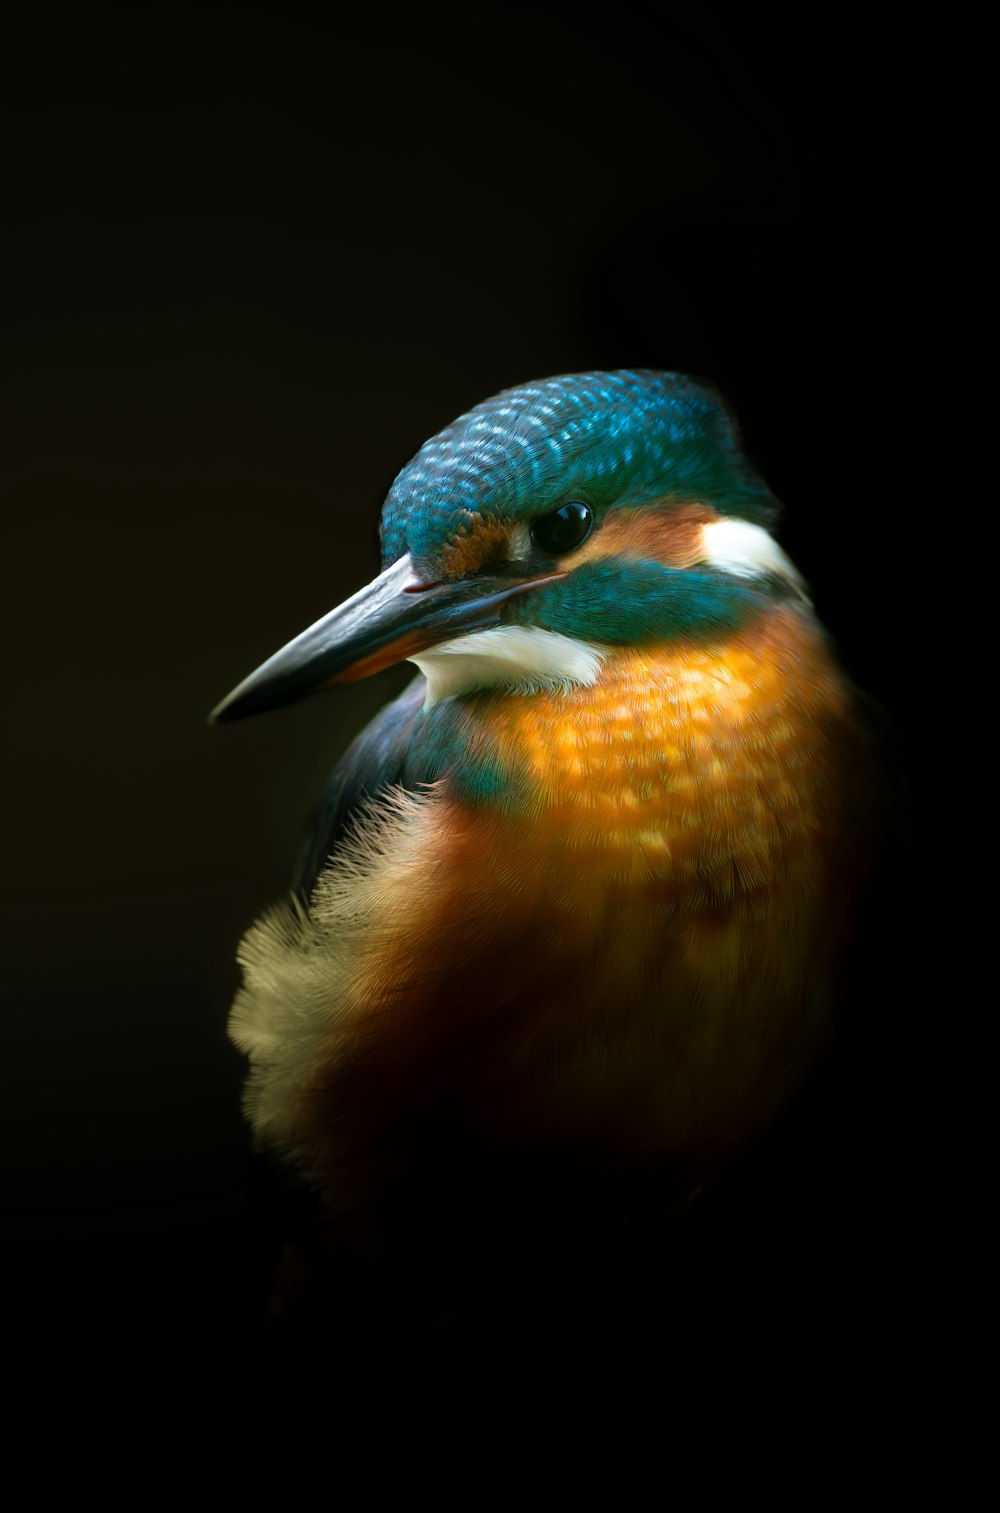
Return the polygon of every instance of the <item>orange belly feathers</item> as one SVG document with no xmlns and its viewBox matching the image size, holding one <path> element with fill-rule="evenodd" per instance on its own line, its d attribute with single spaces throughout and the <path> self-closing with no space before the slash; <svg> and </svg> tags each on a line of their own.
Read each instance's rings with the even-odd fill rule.
<svg viewBox="0 0 1000 1513">
<path fill-rule="evenodd" d="M 779 606 L 721 646 L 684 645 L 649 653 L 627 647 L 608 655 L 596 687 L 523 695 L 487 693 L 469 700 L 470 719 L 483 725 L 503 760 L 529 776 L 530 801 L 476 806 L 456 799 L 445 778 L 423 795 L 384 795 L 319 880 L 308 917 L 284 906 L 254 928 L 243 947 L 246 984 L 234 1009 L 233 1031 L 255 1062 L 247 1099 L 257 1129 L 292 1155 L 345 1206 L 394 1177 L 444 1127 L 466 1141 L 571 1149 L 584 1161 L 629 1163 L 673 1174 L 680 1189 L 697 1184 L 771 1121 L 813 1065 L 829 1037 L 832 993 L 847 925 L 841 900 L 855 889 L 860 831 L 849 774 L 865 757 L 862 729 L 815 623 L 795 607 Z"/>
</svg>

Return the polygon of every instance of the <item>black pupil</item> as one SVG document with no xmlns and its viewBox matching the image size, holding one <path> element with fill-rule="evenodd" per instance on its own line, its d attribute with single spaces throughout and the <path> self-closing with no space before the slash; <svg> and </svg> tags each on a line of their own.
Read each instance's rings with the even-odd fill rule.
<svg viewBox="0 0 1000 1513">
<path fill-rule="evenodd" d="M 531 534 L 535 544 L 548 554 L 564 553 L 579 545 L 585 540 L 590 531 L 592 523 L 592 512 L 587 505 L 575 501 L 564 504 L 556 510 L 532 523 Z"/>
</svg>

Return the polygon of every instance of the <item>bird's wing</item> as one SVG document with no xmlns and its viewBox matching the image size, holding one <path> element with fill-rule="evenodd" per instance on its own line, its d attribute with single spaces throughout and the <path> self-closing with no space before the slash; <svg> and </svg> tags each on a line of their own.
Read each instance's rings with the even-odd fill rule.
<svg viewBox="0 0 1000 1513">
<path fill-rule="evenodd" d="M 426 690 L 425 679 L 419 675 L 400 696 L 384 708 L 347 749 L 332 774 L 299 855 L 293 883 L 294 890 L 308 899 L 317 879 L 335 849 L 351 817 L 365 801 L 388 787 L 399 786 L 415 791 L 436 775 L 414 770 L 411 746 L 412 733 L 422 713 Z"/>
</svg>

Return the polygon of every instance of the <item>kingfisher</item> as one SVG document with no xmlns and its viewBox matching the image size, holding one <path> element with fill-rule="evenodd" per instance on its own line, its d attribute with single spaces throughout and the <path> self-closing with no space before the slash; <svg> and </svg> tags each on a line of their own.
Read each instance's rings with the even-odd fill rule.
<svg viewBox="0 0 1000 1513">
<path fill-rule="evenodd" d="M 250 1061 L 244 1108 L 258 1141 L 306 1178 L 343 1234 L 377 1251 L 422 1204 L 399 1194 L 439 1194 L 441 1211 L 462 1212 L 482 1175 L 544 1173 L 549 1194 L 588 1179 L 605 1185 L 649 1179 L 681 1209 L 772 1127 L 824 1057 L 835 1028 L 838 989 L 865 886 L 875 821 L 875 758 L 861 698 L 841 668 L 801 576 L 773 535 L 780 505 L 744 452 L 735 416 L 711 384 L 675 373 L 626 369 L 558 376 L 508 389 L 470 410 L 425 443 L 394 481 L 381 511 L 382 572 L 270 658 L 215 709 L 215 722 L 239 720 L 409 660 L 418 676 L 354 741 L 335 769 L 304 850 L 292 894 L 251 927 L 238 952 L 244 978 L 231 1012 L 230 1037 Z"/>
</svg>

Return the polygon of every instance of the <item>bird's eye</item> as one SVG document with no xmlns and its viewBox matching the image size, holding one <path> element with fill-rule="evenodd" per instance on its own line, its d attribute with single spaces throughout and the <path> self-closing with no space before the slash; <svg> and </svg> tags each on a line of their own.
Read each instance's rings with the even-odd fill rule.
<svg viewBox="0 0 1000 1513">
<path fill-rule="evenodd" d="M 530 530 L 532 539 L 539 548 L 550 555 L 564 554 L 582 544 L 589 534 L 593 523 L 593 515 L 590 507 L 580 501 L 572 501 L 564 504 L 551 513 L 532 522 Z"/>
</svg>

